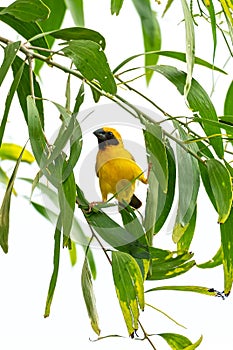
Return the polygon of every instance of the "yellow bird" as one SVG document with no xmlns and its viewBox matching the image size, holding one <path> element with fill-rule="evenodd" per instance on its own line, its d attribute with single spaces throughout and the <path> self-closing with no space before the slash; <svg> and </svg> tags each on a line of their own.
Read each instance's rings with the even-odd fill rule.
<svg viewBox="0 0 233 350">
<path fill-rule="evenodd" d="M 134 195 L 135 187 L 135 181 L 138 180 L 147 185 L 147 180 L 144 175 L 142 169 L 138 166 L 130 152 L 124 148 L 124 145 L 120 134 L 115 129 L 107 127 L 104 127 L 94 131 L 94 135 L 97 137 L 99 149 L 96 159 L 96 173 L 99 178 L 99 183 L 103 201 L 106 201 L 109 193 L 115 195 L 119 203 L 126 203 L 137 209 L 142 205 L 141 201 Z"/>
</svg>

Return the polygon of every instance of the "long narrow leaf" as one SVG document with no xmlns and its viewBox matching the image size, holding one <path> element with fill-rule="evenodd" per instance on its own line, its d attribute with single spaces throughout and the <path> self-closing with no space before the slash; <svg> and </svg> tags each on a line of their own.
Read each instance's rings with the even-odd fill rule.
<svg viewBox="0 0 233 350">
<path fill-rule="evenodd" d="M 22 42 L 18 41 L 16 42 L 15 42 L 8 44 L 4 50 L 4 59 L 2 64 L 0 68 L 0 87 L 11 65 L 14 60 L 17 53 Z"/>
<path fill-rule="evenodd" d="M 111 12 L 112 16 L 114 14 L 119 15 L 119 13 L 122 7 L 124 0 L 111 0 Z"/>
<path fill-rule="evenodd" d="M 232 187 L 230 173 L 222 163 L 215 159 L 210 159 L 206 161 L 207 170 L 211 187 L 213 192 L 214 198 L 216 203 L 217 211 L 219 215 L 218 220 L 219 223 L 224 223 L 227 219 L 230 213 L 232 202 Z"/>
<path fill-rule="evenodd" d="M 233 81 L 232 81 L 228 89 L 224 104 L 224 115 L 233 115 Z"/>
<path fill-rule="evenodd" d="M 3 200 L 0 210 L 0 244 L 4 252 L 4 253 L 8 253 L 8 245 L 9 225 L 10 205 L 11 201 L 11 197 L 13 189 L 14 183 L 19 166 L 20 163 L 23 155 L 24 149 L 23 147 L 15 166 L 7 187 Z"/>
<path fill-rule="evenodd" d="M 50 282 L 47 298 L 46 303 L 44 316 L 45 318 L 49 316 L 52 302 L 56 286 L 58 276 L 59 268 L 60 255 L 61 241 L 61 221 L 60 217 L 58 217 L 54 238 L 54 248 L 53 267 L 53 271 Z"/>
<path fill-rule="evenodd" d="M 228 296 L 230 292 L 232 287 L 233 279 L 233 240 L 232 236 L 233 218 L 233 209 L 231 209 L 231 211 L 225 223 L 220 225 L 221 235 L 222 256 L 222 260 L 224 269 L 224 293 Z"/>
<path fill-rule="evenodd" d="M 22 76 L 24 69 L 24 61 L 22 64 L 15 75 L 13 82 L 11 86 L 8 94 L 6 99 L 4 112 L 1 123 L 0 130 L 0 145 L 1 147 L 3 137 L 4 135 L 6 125 L 12 101 L 15 93 L 18 88 L 21 81 Z"/>
<path fill-rule="evenodd" d="M 96 306 L 96 302 L 93 287 L 91 275 L 88 263 L 86 258 L 85 258 L 82 270 L 81 280 L 83 295 L 87 309 L 88 313 L 91 323 L 92 328 L 97 335 L 99 335 L 100 331 L 98 317 Z"/>
<path fill-rule="evenodd" d="M 27 97 L 31 94 L 29 74 L 29 66 L 19 57 L 17 55 L 12 65 L 12 68 L 15 79 L 15 81 L 19 74 L 18 72 L 22 69 L 21 68 L 23 64 L 23 71 L 21 76 L 20 85 L 18 82 L 17 88 L 17 92 L 19 100 L 26 122 L 28 121 L 27 101 Z M 41 121 L 42 129 L 44 126 L 44 112 L 43 108 L 42 95 L 39 83 L 38 82 L 34 73 L 33 74 L 33 81 L 34 91 L 35 95 L 37 98 L 35 103 L 39 113 L 39 116 Z"/>
<path fill-rule="evenodd" d="M 220 247 L 216 253 L 213 257 L 213 258 L 206 262 L 205 263 L 197 264 L 197 267 L 202 268 L 213 268 L 222 264 L 223 260 L 222 255 L 222 247 Z"/>
<path fill-rule="evenodd" d="M 192 80 L 192 76 L 195 59 L 195 37 L 193 19 L 187 3 L 186 0 L 181 0 L 184 16 L 185 23 L 186 39 L 186 53 L 187 69 L 186 84 L 185 82 L 184 92 L 185 98 L 187 98 L 189 91 L 191 87 Z"/>
<path fill-rule="evenodd" d="M 148 0 L 140 1 L 142 0 L 132 0 L 137 11 L 140 17 L 143 35 L 145 52 L 152 51 L 160 50 L 161 46 L 161 35 L 159 23 L 156 16 L 156 13 L 153 12 L 151 8 L 150 1 Z M 158 60 L 158 55 L 145 55 L 145 66 L 155 65 Z M 146 81 L 148 85 L 150 81 L 153 73 L 153 72 L 145 68 L 146 77 Z"/>
<path fill-rule="evenodd" d="M 179 61 L 186 62 L 186 54 L 182 52 L 172 51 L 153 51 L 151 52 L 147 52 L 131 56 L 126 59 L 117 66 L 113 71 L 114 74 L 118 72 L 121 68 L 131 61 L 139 57 L 146 55 L 159 55 L 179 60 Z M 227 74 L 225 71 L 201 58 L 195 56 L 195 64 L 200 65 L 207 68 L 223 73 L 223 74 Z"/>
<path fill-rule="evenodd" d="M 214 107 L 207 93 L 195 79 L 192 79 L 192 84 L 189 93 L 187 97 L 190 108 L 200 116 L 201 121 L 204 119 L 218 123 L 217 115 Z M 150 68 L 163 75 L 177 87 L 178 91 L 182 94 L 184 94 L 184 90 L 186 78 L 186 73 L 182 72 L 171 66 L 163 66 L 159 65 Z M 221 137 L 221 131 L 217 124 L 212 125 L 207 123 L 203 123 L 202 127 L 208 137 L 210 137 L 210 144 L 212 145 L 215 151 L 220 158 L 223 158 L 224 153 L 223 144 Z M 213 135 L 216 137 L 211 137 Z"/>
<path fill-rule="evenodd" d="M 139 267 L 135 259 L 128 254 L 120 252 L 112 252 L 112 269 L 113 277 L 117 295 L 129 334 L 132 338 L 133 337 L 138 328 L 139 309 L 144 310 L 144 292 L 142 275 Z"/>
<path fill-rule="evenodd" d="M 65 3 L 67 7 L 70 11 L 73 18 L 74 22 L 76 25 L 77 26 L 84 27 L 85 23 L 84 15 L 84 11 L 83 0 L 65 0 Z"/>
</svg>

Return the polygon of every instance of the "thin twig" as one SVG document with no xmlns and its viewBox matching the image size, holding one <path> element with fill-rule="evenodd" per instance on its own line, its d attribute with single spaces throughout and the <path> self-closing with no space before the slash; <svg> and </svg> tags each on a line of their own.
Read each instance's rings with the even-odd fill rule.
<svg viewBox="0 0 233 350">
<path fill-rule="evenodd" d="M 112 264 L 112 262 L 110 258 L 107 253 L 107 252 L 102 243 L 98 237 L 95 233 L 91 225 L 89 224 L 88 224 L 91 231 L 92 235 L 97 241 L 104 253 L 107 259 L 111 266 Z"/>
<path fill-rule="evenodd" d="M 150 343 L 151 347 L 155 350 L 157 350 L 155 346 L 152 342 L 150 338 L 149 337 L 149 336 L 145 330 L 141 322 L 138 320 L 138 322 L 142 330 L 144 335 L 144 339 L 145 339 Z"/>
</svg>

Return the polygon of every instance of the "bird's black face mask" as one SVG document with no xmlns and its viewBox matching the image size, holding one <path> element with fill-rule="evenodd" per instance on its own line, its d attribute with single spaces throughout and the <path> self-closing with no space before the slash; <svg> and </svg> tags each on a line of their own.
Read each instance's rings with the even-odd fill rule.
<svg viewBox="0 0 233 350">
<path fill-rule="evenodd" d="M 93 134 L 97 137 L 99 146 L 99 149 L 103 149 L 107 147 L 107 146 L 114 145 L 118 145 L 119 143 L 119 141 L 115 138 L 114 134 L 110 131 L 103 131 L 105 130 L 101 128 L 93 132 Z"/>
</svg>

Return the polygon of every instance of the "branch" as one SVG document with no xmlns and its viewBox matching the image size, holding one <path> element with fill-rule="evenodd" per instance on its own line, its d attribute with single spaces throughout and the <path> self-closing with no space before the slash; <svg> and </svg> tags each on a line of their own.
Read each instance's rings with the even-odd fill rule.
<svg viewBox="0 0 233 350">
<path fill-rule="evenodd" d="M 137 118 L 144 118 L 151 123 L 160 124 L 152 118 L 127 101 L 125 99 L 118 95 L 113 96 L 99 88 L 94 84 L 86 79 L 79 73 L 75 70 L 66 67 L 54 61 L 50 57 L 46 57 L 37 53 L 30 51 L 25 45 L 21 45 L 19 50 L 26 55 L 29 60 L 33 58 L 38 59 L 46 63 L 50 66 L 56 67 L 66 73 L 68 73 L 76 77 L 81 80 L 94 89 L 103 96 L 118 104 L 121 107 L 132 115 Z M 163 129 L 164 134 L 169 138 L 181 146 L 186 152 L 190 154 L 203 164 L 206 162 L 194 152 L 187 147 L 185 145 L 183 142 L 164 130 Z M 0 36 L 0 41 L 8 45 L 13 42 Z M 159 109 L 165 113 L 161 108 L 156 105 Z"/>
</svg>

